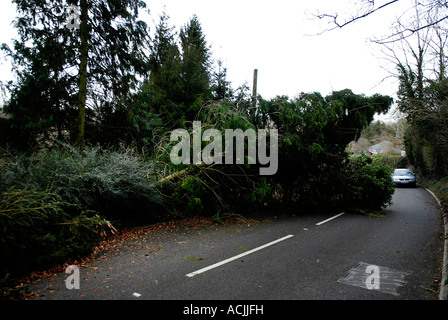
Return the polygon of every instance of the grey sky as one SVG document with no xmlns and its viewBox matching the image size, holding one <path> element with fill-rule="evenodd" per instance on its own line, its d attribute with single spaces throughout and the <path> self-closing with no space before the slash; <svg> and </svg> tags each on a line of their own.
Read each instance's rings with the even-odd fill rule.
<svg viewBox="0 0 448 320">
<path fill-rule="evenodd" d="M 325 96 L 334 90 L 351 89 L 356 93 L 370 94 L 379 93 L 394 96 L 397 90 L 397 80 L 393 79 L 382 80 L 389 75 L 384 69 L 393 67 L 385 64 L 378 46 L 371 43 L 367 39 L 388 34 L 391 23 L 409 2 L 405 0 L 384 9 L 380 12 L 343 29 L 315 35 L 325 28 L 319 21 L 312 19 L 314 12 L 349 12 L 354 6 L 355 0 L 321 0 L 307 1 L 285 0 L 228 0 L 224 1 L 210 0 L 147 0 L 150 16 L 142 16 L 153 30 L 164 7 L 171 18 L 169 22 L 179 30 L 195 13 L 199 18 L 208 43 L 212 46 L 214 60 L 222 59 L 227 70 L 229 79 L 234 89 L 246 82 L 252 87 L 253 70 L 258 68 L 258 93 L 267 99 L 279 95 L 287 95 L 293 97 L 301 92 L 319 91 Z M 0 11 L 1 43 L 8 43 L 16 34 L 10 23 L 16 16 L 15 7 L 8 0 L 3 0 Z M 9 62 L 2 59 L 0 80 L 5 81 L 11 78 Z"/>
</svg>

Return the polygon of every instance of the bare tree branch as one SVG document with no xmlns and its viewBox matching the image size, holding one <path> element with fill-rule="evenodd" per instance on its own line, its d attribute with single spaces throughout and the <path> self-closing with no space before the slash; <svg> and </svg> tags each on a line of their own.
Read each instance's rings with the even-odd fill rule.
<svg viewBox="0 0 448 320">
<path fill-rule="evenodd" d="M 448 19 L 448 2 L 441 0 L 427 0 L 421 1 L 415 0 L 414 5 L 409 9 L 415 9 L 416 15 L 410 19 L 414 20 L 410 24 L 415 26 L 406 26 L 402 20 L 404 20 L 404 15 L 409 11 L 406 10 L 398 17 L 396 25 L 400 26 L 400 28 L 395 27 L 395 31 L 391 34 L 380 39 L 372 40 L 372 42 L 379 44 L 387 44 L 403 40 L 422 30 L 437 26 Z M 332 25 L 332 26 L 318 33 L 318 35 L 337 29 L 341 29 L 373 14 L 400 1 L 401 0 L 390 0 L 383 4 L 376 7 L 376 3 L 375 0 L 359 0 L 357 8 L 357 13 L 346 19 L 341 18 L 341 14 L 339 13 L 330 14 L 330 13 L 317 14 L 313 15 L 320 20 L 328 20 L 328 24 Z M 420 15 L 425 15 L 432 18 L 430 19 L 425 19 L 426 24 L 422 25 L 420 23 Z"/>
<path fill-rule="evenodd" d="M 319 35 L 323 34 L 323 33 L 337 29 L 340 29 L 361 19 L 365 18 L 382 9 L 401 0 L 392 0 L 378 7 L 375 7 L 375 0 L 364 0 L 360 2 L 367 2 L 368 7 L 367 11 L 362 13 L 358 13 L 357 15 L 353 16 L 349 19 L 343 21 L 342 23 L 337 20 L 340 18 L 338 13 L 332 14 L 325 13 L 316 15 L 317 18 L 321 20 L 325 19 L 329 19 L 334 26 L 319 33 Z"/>
<path fill-rule="evenodd" d="M 433 22 L 414 28 L 407 27 L 392 34 L 380 40 L 374 40 L 372 41 L 378 44 L 386 44 L 395 42 L 400 41 L 411 36 L 416 33 L 425 29 L 435 26 L 439 24 L 445 20 L 448 19 L 448 16 L 445 16 Z"/>
</svg>

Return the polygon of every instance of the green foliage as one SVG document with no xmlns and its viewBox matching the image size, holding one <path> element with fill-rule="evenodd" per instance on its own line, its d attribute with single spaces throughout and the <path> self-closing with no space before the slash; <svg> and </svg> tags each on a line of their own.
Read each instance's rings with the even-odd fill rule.
<svg viewBox="0 0 448 320">
<path fill-rule="evenodd" d="M 1 183 L 0 185 L 3 190 L 11 186 L 16 186 L 22 189 L 33 187 L 43 189 L 50 188 L 65 201 L 98 211 L 110 217 L 120 216 L 124 221 L 128 216 L 139 215 L 145 215 L 149 217 L 155 214 L 154 207 L 161 204 L 159 196 L 153 185 L 153 168 L 151 164 L 143 162 L 139 157 L 129 150 L 124 150 L 120 152 L 97 148 L 89 148 L 82 152 L 78 149 L 68 145 L 64 144 L 49 150 L 44 150 L 31 156 L 8 154 L 0 168 Z"/>
<path fill-rule="evenodd" d="M 448 132 L 446 123 L 448 118 L 448 79 L 446 75 L 446 63 L 441 43 L 434 47 L 427 44 L 413 49 L 412 54 L 413 63 L 397 63 L 399 74 L 398 109 L 406 115 L 406 119 L 409 125 L 405 135 L 406 152 L 410 162 L 420 175 L 433 179 L 440 179 L 448 176 L 448 164 L 446 160 L 448 156 Z M 427 57 L 436 57 L 435 71 L 427 75 L 425 66 L 428 61 Z M 441 28 L 436 31 L 442 32 Z M 437 33 L 438 37 L 442 35 Z"/>
<path fill-rule="evenodd" d="M 179 35 L 181 44 L 182 58 L 180 78 L 181 78 L 183 93 L 183 98 L 187 106 L 193 104 L 197 99 L 197 95 L 205 95 L 206 97 L 210 95 L 209 89 L 211 82 L 211 75 L 210 68 L 211 64 L 210 60 L 211 58 L 210 49 L 205 39 L 198 17 L 195 14 L 186 25 L 181 30 Z M 193 119 L 198 110 L 189 108 L 188 107 L 186 115 L 187 119 Z"/>
<path fill-rule="evenodd" d="M 448 205 L 448 179 L 446 176 L 445 178 L 437 179 L 431 179 L 421 178 L 419 182 L 419 185 L 432 191 L 438 197 L 441 202 L 442 206 L 445 207 Z"/>
<path fill-rule="evenodd" d="M 194 214 L 215 215 L 225 211 L 232 211 L 243 204 L 251 200 L 253 196 L 252 191 L 255 191 L 258 179 L 256 175 L 258 170 L 256 165 L 247 165 L 247 155 L 245 165 L 213 164 L 209 166 L 202 165 L 173 165 L 170 160 L 169 155 L 173 143 L 165 138 L 159 149 L 157 159 L 158 164 L 165 171 L 161 186 L 161 193 L 165 195 L 164 204 L 178 215 L 190 215 Z M 225 101 L 213 102 L 202 105 L 196 118 L 204 123 L 201 130 L 213 128 L 218 130 L 224 135 L 226 129 L 239 129 L 243 131 L 256 128 L 245 113 L 237 109 L 231 101 Z M 185 127 L 192 138 L 192 125 Z M 247 150 L 247 141 L 245 141 L 245 150 Z M 207 145 L 203 141 L 203 146 Z"/>
<path fill-rule="evenodd" d="M 138 18 L 139 9 L 146 7 L 143 0 L 86 0 L 80 2 L 81 8 L 89 12 L 89 20 L 87 25 L 79 30 L 71 30 L 65 27 L 67 16 L 64 12 L 73 1 L 65 0 L 51 1 L 47 0 L 39 1 L 13 0 L 18 9 L 18 16 L 14 24 L 20 37 L 14 41 L 14 48 L 9 48 L 5 43 L 0 48 L 11 58 L 18 81 L 7 84 L 11 97 L 4 109 L 11 117 L 10 121 L 11 134 L 15 134 L 16 140 L 15 146 L 22 149 L 35 148 L 40 141 L 50 142 L 56 139 L 74 141 L 78 133 L 77 121 L 78 117 L 78 97 L 82 91 L 80 79 L 87 82 L 87 102 L 98 101 L 110 104 L 113 110 L 121 106 L 125 96 L 135 89 L 138 83 L 138 76 L 146 74 L 149 69 L 146 53 L 149 38 L 147 25 Z M 86 63 L 89 71 L 88 75 L 81 73 L 82 62 Z M 96 118 L 92 112 L 87 115 L 89 122 L 94 122 Z M 93 133 L 88 132 L 86 138 L 93 137 Z M 80 58 L 85 56 L 87 60 Z"/>
<path fill-rule="evenodd" d="M 291 100 L 287 97 L 280 96 L 268 101 L 261 99 L 260 106 L 256 122 L 258 127 L 266 127 L 272 125 L 279 130 L 279 169 L 275 177 L 269 177 L 274 191 L 279 190 L 282 198 L 287 201 L 291 200 L 300 201 L 309 204 L 331 205 L 334 196 L 337 192 L 332 181 L 341 169 L 341 165 L 347 157 L 346 150 L 348 143 L 356 138 L 359 134 L 372 120 L 375 112 L 386 112 L 390 106 L 392 101 L 390 97 L 376 95 L 369 97 L 355 94 L 349 90 L 342 90 L 325 97 L 318 93 L 301 94 L 298 98 Z"/>
<path fill-rule="evenodd" d="M 227 80 L 227 69 L 221 65 L 223 64 L 221 60 L 218 60 L 217 65 L 218 63 L 218 72 L 214 73 L 213 76 L 211 90 L 212 90 L 213 100 L 217 101 L 221 101 L 226 99 L 229 100 L 233 98 L 234 93 L 231 87 L 231 83 Z"/>
<path fill-rule="evenodd" d="M 393 194 L 395 189 L 391 178 L 392 168 L 379 159 L 372 159 L 364 155 L 351 156 L 346 163 L 340 177 L 339 184 L 341 191 L 341 196 L 342 204 L 348 208 L 378 210 L 390 204 L 391 204 Z"/>
<path fill-rule="evenodd" d="M 231 165 L 220 164 L 192 166 L 180 165 L 176 167 L 171 165 L 168 156 L 172 143 L 165 143 L 159 160 L 166 163 L 163 168 L 171 168 L 167 175 L 176 176 L 175 180 L 170 179 L 172 191 L 165 189 L 163 193 L 173 195 L 168 202 L 173 204 L 173 208 L 182 209 L 190 214 L 199 212 L 218 215 L 220 211 L 238 210 L 248 205 L 279 201 L 294 201 L 304 208 L 333 207 L 341 204 L 341 191 L 337 183 L 347 170 L 345 163 L 348 156 L 345 150 L 347 145 L 372 119 L 375 112 L 387 110 L 391 102 L 391 98 L 379 96 L 365 97 L 346 90 L 325 98 L 318 93 L 303 94 L 293 101 L 286 97 L 277 97 L 269 101 L 259 98 L 260 105 L 255 115 L 239 108 L 234 102 L 228 101 L 211 102 L 203 105 L 195 119 L 202 121 L 203 128 L 216 128 L 223 134 L 226 129 L 241 129 L 276 128 L 279 134 L 278 149 L 278 171 L 274 176 L 259 176 L 259 164 Z M 346 198 L 352 191 L 358 194 L 358 188 L 346 189 Z M 352 170 L 367 170 L 365 166 L 351 166 Z M 377 200 L 382 203 L 387 203 L 386 194 Z M 357 201 L 354 206 L 362 206 L 362 201 Z"/>
<path fill-rule="evenodd" d="M 348 139 L 355 136 L 355 141 L 359 136 L 361 130 L 367 127 L 373 120 L 376 113 L 381 114 L 386 114 L 393 102 L 392 98 L 388 96 L 384 96 L 379 94 L 375 94 L 369 97 L 355 94 L 349 89 L 334 92 L 325 99 L 332 105 L 339 105 L 343 110 L 346 116 L 341 119 L 338 124 L 340 127 L 336 135 L 331 137 L 336 141 L 337 140 L 345 145 L 349 143 Z M 346 128 L 347 131 L 341 131 L 341 128 Z M 351 132 L 346 132 L 349 130 L 354 130 Z"/>
<path fill-rule="evenodd" d="M 266 198 L 269 193 L 271 189 L 266 180 L 266 178 L 261 178 L 257 186 L 253 192 L 252 193 L 252 200 L 255 201 L 262 201 Z"/>
<path fill-rule="evenodd" d="M 201 183 L 199 179 L 193 177 L 189 177 L 183 181 L 182 186 L 182 190 L 191 195 L 186 207 L 187 212 L 191 215 L 197 214 L 201 214 L 203 209 L 202 201 L 200 197 L 202 193 L 202 188 Z"/>
<path fill-rule="evenodd" d="M 0 272 L 2 277 L 8 273 L 15 276 L 60 262 L 68 258 L 73 258 L 87 253 L 104 236 L 115 230 L 109 222 L 98 216 L 94 211 L 84 210 L 79 206 L 61 200 L 58 195 L 47 190 L 43 191 L 35 188 L 21 189 L 11 188 L 0 193 Z"/>
<path fill-rule="evenodd" d="M 176 44 L 174 28 L 168 25 L 169 16 L 163 12 L 156 28 L 155 36 L 151 44 L 152 52 L 150 58 L 151 72 L 148 83 L 148 88 L 151 93 L 150 100 L 153 111 L 164 119 L 166 128 L 171 129 L 184 126 L 185 122 L 193 121 L 202 107 L 204 102 L 214 97 L 218 99 L 231 96 L 230 83 L 225 80 L 225 69 L 215 74 L 212 70 L 212 64 L 210 48 L 205 38 L 201 25 L 197 16 L 193 16 L 186 25 L 181 28 L 179 34 L 180 43 Z"/>
</svg>

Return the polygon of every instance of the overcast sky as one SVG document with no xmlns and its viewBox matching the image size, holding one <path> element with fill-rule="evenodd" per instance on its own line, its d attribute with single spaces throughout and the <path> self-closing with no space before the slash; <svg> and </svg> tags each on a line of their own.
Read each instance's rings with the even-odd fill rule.
<svg viewBox="0 0 448 320">
<path fill-rule="evenodd" d="M 312 17 L 316 12 L 341 13 L 347 12 L 354 8 L 355 0 L 318 0 L 308 1 L 286 0 L 145 0 L 150 11 L 150 16 L 143 16 L 153 31 L 164 7 L 171 18 L 170 23 L 178 29 L 189 21 L 193 14 L 197 15 L 208 43 L 212 49 L 214 60 L 221 59 L 227 69 L 228 79 L 235 89 L 246 82 L 252 88 L 253 69 L 258 69 L 258 92 L 263 98 L 268 99 L 277 95 L 286 95 L 293 97 L 302 92 L 318 91 L 324 95 L 347 88 L 352 89 L 354 93 L 370 95 L 376 93 L 395 96 L 397 89 L 396 79 L 382 80 L 389 75 L 383 68 L 390 68 L 382 57 L 378 46 L 369 42 L 369 38 L 380 37 L 388 34 L 391 23 L 410 1 L 404 0 L 390 6 L 371 16 L 340 30 L 336 30 L 317 35 L 325 26 Z M 16 16 L 15 7 L 7 0 L 2 0 L 0 13 L 1 33 L 0 43 L 9 43 L 16 34 L 10 23 Z M 11 78 L 9 71 L 11 65 L 2 59 L 1 74 L 0 80 L 5 81 Z"/>
<path fill-rule="evenodd" d="M 301 92 L 318 91 L 325 95 L 334 90 L 349 88 L 356 93 L 372 94 L 377 92 L 392 95 L 396 92 L 396 80 L 377 85 L 389 74 L 380 67 L 386 63 L 381 57 L 378 46 L 370 43 L 368 39 L 383 36 L 389 32 L 389 27 L 395 16 L 403 10 L 398 4 L 384 9 L 380 12 L 344 29 L 331 31 L 317 36 L 324 28 L 319 21 L 311 19 L 317 11 L 334 13 L 336 9 L 342 13 L 351 9 L 354 1 L 317 0 L 309 1 L 285 0 L 228 0 L 224 1 L 204 0 L 152 0 L 147 4 L 156 23 L 164 5 L 171 18 L 171 23 L 177 27 L 183 26 L 194 13 L 199 17 L 207 41 L 211 44 L 215 59 L 221 58 L 227 68 L 229 78 L 234 86 L 238 86 L 246 81 L 252 86 L 253 69 L 258 69 L 258 93 L 266 98 L 284 94 L 292 97 Z"/>
</svg>

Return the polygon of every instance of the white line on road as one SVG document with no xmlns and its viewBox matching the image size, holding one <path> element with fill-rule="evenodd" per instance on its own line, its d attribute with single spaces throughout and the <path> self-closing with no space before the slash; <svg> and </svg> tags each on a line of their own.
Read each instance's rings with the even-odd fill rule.
<svg viewBox="0 0 448 320">
<path fill-rule="evenodd" d="M 321 225 L 334 219 L 346 213 L 344 212 L 341 213 L 336 215 L 330 218 L 325 220 L 315 224 L 318 226 Z"/>
<path fill-rule="evenodd" d="M 289 235 L 271 242 L 253 249 L 233 257 L 227 259 L 209 266 L 193 272 L 186 275 L 188 277 L 193 277 L 199 274 L 210 270 L 223 265 L 230 262 L 260 250 L 273 245 L 280 242 L 292 237 L 293 237 L 293 235 Z"/>
</svg>

